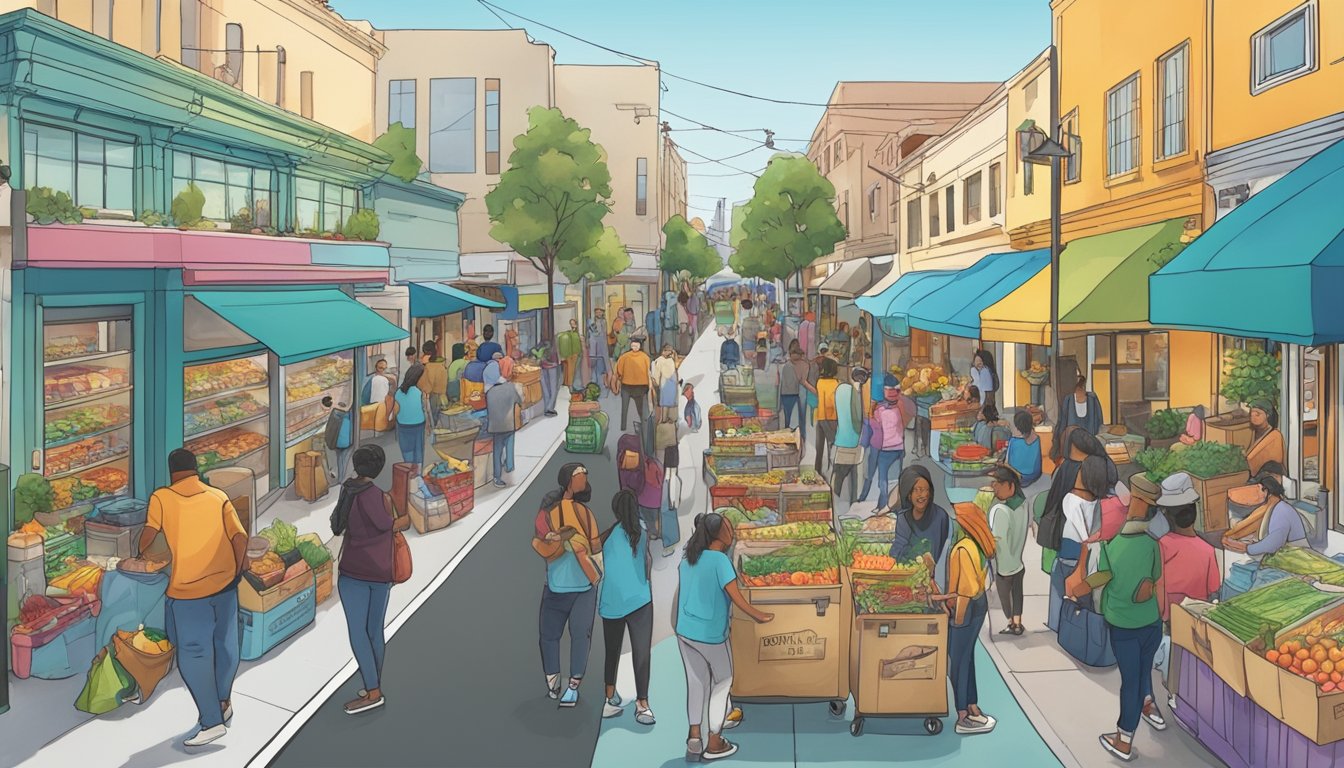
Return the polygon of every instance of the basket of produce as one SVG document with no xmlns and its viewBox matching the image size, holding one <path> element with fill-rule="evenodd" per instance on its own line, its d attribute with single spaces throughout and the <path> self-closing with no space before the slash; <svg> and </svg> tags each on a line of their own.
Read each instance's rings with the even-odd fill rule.
<svg viewBox="0 0 1344 768">
<path fill-rule="evenodd" d="M 1231 598 L 1212 607 L 1207 614 L 1208 619 L 1226 630 L 1244 644 L 1258 637 L 1273 634 L 1302 621 L 1315 612 L 1341 599 L 1340 594 L 1323 592 L 1300 580 L 1291 578 L 1275 582 Z"/>
<path fill-rule="evenodd" d="M 876 514 L 865 519 L 847 518 L 841 522 L 842 532 L 854 536 L 857 541 L 883 543 L 889 547 L 894 540 L 895 535 L 896 519 L 894 515 L 886 514 Z"/>
<path fill-rule="evenodd" d="M 469 463 L 457 459 L 447 458 L 443 462 L 433 465 L 423 477 L 429 485 L 447 498 L 450 503 L 474 496 L 474 474 Z"/>
<path fill-rule="evenodd" d="M 1264 557 L 1261 562 L 1261 568 L 1274 568 L 1293 574 L 1312 577 L 1324 583 L 1344 587 L 1344 565 L 1319 553 L 1313 549 L 1293 546 L 1284 546 L 1277 551 Z"/>
<path fill-rule="evenodd" d="M 47 594 L 54 597 L 69 597 L 85 595 L 94 600 L 99 596 L 99 589 L 104 572 L 98 565 L 80 559 L 70 558 L 67 562 L 67 569 L 63 574 L 48 581 Z"/>
<path fill-rule="evenodd" d="M 277 519 L 269 526 L 259 531 L 257 535 L 270 541 L 272 553 L 283 556 L 296 548 L 298 535 L 296 527 L 282 520 Z"/>
<path fill-rule="evenodd" d="M 718 485 L 728 487 L 736 486 L 742 488 L 747 492 L 758 494 L 778 494 L 782 485 L 789 479 L 786 472 L 779 470 L 771 470 L 763 473 L 746 475 L 736 475 L 726 474 L 718 477 Z"/>
<path fill-rule="evenodd" d="M 934 401 L 941 398 L 940 390 L 950 383 L 950 379 L 943 366 L 932 364 L 924 364 L 910 367 L 906 372 L 894 367 L 893 372 L 902 378 L 901 384 L 903 392 L 913 397 Z"/>
<path fill-rule="evenodd" d="M 839 564 L 837 551 L 833 540 L 815 540 L 796 543 L 761 554 L 742 554 L 739 564 L 740 581 L 746 587 L 775 587 L 829 585 L 839 585 Z"/>
<path fill-rule="evenodd" d="M 856 615 L 889 614 L 931 614 L 941 611 L 930 602 L 930 581 L 927 569 L 920 567 L 907 572 L 885 574 L 857 575 L 852 578 L 853 598 Z"/>
<path fill-rule="evenodd" d="M 256 591 L 261 592 L 278 585 L 283 579 L 286 567 L 281 557 L 274 552 L 267 552 L 264 556 L 251 562 L 248 568 L 244 573 L 244 577 L 248 580 Z"/>
<path fill-rule="evenodd" d="M 744 419 L 725 404 L 714 404 L 709 411 L 709 424 L 710 434 L 716 437 L 724 437 L 730 429 L 735 430 L 743 425 Z"/>
<path fill-rule="evenodd" d="M 715 507 L 714 512 L 727 519 L 740 534 L 746 529 L 758 526 L 777 526 L 781 521 L 777 510 L 764 506 L 760 506 L 750 509 L 736 504 L 732 505 Z"/>
<path fill-rule="evenodd" d="M 737 532 L 738 541 L 762 541 L 805 540 L 822 539 L 832 534 L 832 529 L 829 524 L 816 522 L 790 522 L 786 523 L 765 526 L 761 525 L 745 528 Z"/>
<path fill-rule="evenodd" d="M 331 553 L 316 534 L 308 534 L 299 538 L 297 542 L 297 550 L 304 561 L 313 572 L 316 580 L 316 590 L 315 597 L 316 601 L 319 605 L 333 594 L 333 561 Z"/>
</svg>

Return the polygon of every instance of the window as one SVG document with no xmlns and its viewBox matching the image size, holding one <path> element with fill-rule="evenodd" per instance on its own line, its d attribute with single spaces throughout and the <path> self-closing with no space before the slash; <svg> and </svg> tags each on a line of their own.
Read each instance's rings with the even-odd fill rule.
<svg viewBox="0 0 1344 768">
<path fill-rule="evenodd" d="M 842 145 L 842 140 L 838 138 L 834 145 L 834 166 L 838 166 L 843 162 Z"/>
<path fill-rule="evenodd" d="M 300 76 L 300 115 L 308 119 L 312 119 L 314 114 L 314 71 L 301 71 Z"/>
<path fill-rule="evenodd" d="M 134 212 L 134 147 L 133 143 L 110 140 L 58 128 L 32 124 L 23 126 L 23 139 L 25 184 L 29 188 L 41 186 L 68 193 L 77 206 L 106 211 L 130 213 Z"/>
<path fill-rule="evenodd" d="M 180 0 L 180 33 L 182 52 L 182 63 L 190 68 L 199 70 L 201 57 L 199 49 L 200 45 L 200 22 L 199 18 L 200 10 L 200 0 Z"/>
<path fill-rule="evenodd" d="M 277 46 L 276 57 L 277 55 L 275 93 L 276 105 L 283 107 L 284 105 L 286 73 L 287 63 L 287 54 L 285 50 L 282 46 Z"/>
<path fill-rule="evenodd" d="M 981 219 L 981 212 L 982 172 L 977 172 L 964 180 L 964 191 L 965 223 L 969 224 L 977 222 Z"/>
<path fill-rule="evenodd" d="M 647 158 L 637 158 L 636 175 L 636 215 L 642 216 L 647 215 L 648 179 L 648 169 Z"/>
<path fill-rule="evenodd" d="M 485 173 L 490 174 L 498 174 L 500 170 L 500 81 L 496 79 L 486 79 L 485 84 Z"/>
<path fill-rule="evenodd" d="M 1002 169 L 1001 164 L 995 163 L 990 166 L 989 171 L 989 199 L 988 204 L 990 218 L 998 217 L 1000 210 L 1000 200 L 1002 185 Z"/>
<path fill-rule="evenodd" d="M 1081 138 L 1078 134 L 1078 111 L 1074 108 L 1061 122 L 1065 147 L 1070 153 L 1068 157 L 1064 159 L 1064 183 L 1070 183 L 1076 182 L 1080 179 L 1081 167 Z"/>
<path fill-rule="evenodd" d="M 266 228 L 274 225 L 271 213 L 273 206 L 272 174 L 270 170 L 232 163 L 209 157 L 177 151 L 173 152 L 173 176 L 172 193 L 174 197 L 185 189 L 189 183 L 194 183 L 205 197 L 204 218 L 215 221 L 228 221 L 245 209 L 251 214 L 254 226 Z"/>
<path fill-rule="evenodd" d="M 342 229 L 345 221 L 357 208 L 357 194 L 355 189 L 331 182 L 295 177 L 296 218 L 295 229 L 301 232 L 335 232 Z"/>
<path fill-rule="evenodd" d="M 225 43 L 226 53 L 225 65 L 234 85 L 241 87 L 242 81 L 243 57 L 243 46 L 244 42 L 242 25 L 237 23 L 226 23 Z"/>
<path fill-rule="evenodd" d="M 906 206 L 907 237 L 906 241 L 908 249 L 920 247 L 922 243 L 922 220 L 920 208 L 920 199 L 916 198 L 907 201 Z"/>
<path fill-rule="evenodd" d="M 430 117 L 429 158 L 430 171 L 436 173 L 475 173 L 476 83 L 475 78 L 439 78 L 430 80 Z"/>
<path fill-rule="evenodd" d="M 1188 106 L 1188 43 L 1184 43 L 1159 59 L 1157 67 L 1159 82 L 1159 110 L 1158 159 L 1170 158 L 1186 153 L 1186 130 Z"/>
<path fill-rule="evenodd" d="M 933 192 L 929 197 L 930 202 L 929 209 L 929 233 L 931 238 L 940 236 L 940 227 L 938 197 L 938 192 Z"/>
<path fill-rule="evenodd" d="M 878 212 L 880 208 L 879 199 L 879 187 L 875 183 L 870 189 L 868 195 L 868 205 L 870 222 L 877 222 Z"/>
<path fill-rule="evenodd" d="M 1310 1 L 1277 20 L 1254 35 L 1252 39 L 1252 93 L 1258 93 L 1313 71 L 1317 68 L 1317 48 L 1316 5 L 1314 0 Z"/>
<path fill-rule="evenodd" d="M 1139 150 L 1139 80 L 1137 72 L 1106 93 L 1107 170 L 1108 177 L 1114 177 L 1133 171 L 1138 166 Z"/>
<path fill-rule="evenodd" d="M 956 215 L 955 186 L 949 186 L 944 190 L 946 211 L 945 222 L 946 232 L 950 234 L 955 230 L 957 217 Z"/>
<path fill-rule="evenodd" d="M 393 80 L 389 82 L 388 125 L 398 123 L 407 128 L 415 128 L 416 108 L 416 82 L 413 78 L 406 80 Z"/>
</svg>

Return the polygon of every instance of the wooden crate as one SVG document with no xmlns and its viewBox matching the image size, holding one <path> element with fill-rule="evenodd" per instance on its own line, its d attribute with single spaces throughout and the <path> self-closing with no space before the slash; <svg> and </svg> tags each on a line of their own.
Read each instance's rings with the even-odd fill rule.
<svg viewBox="0 0 1344 768">
<path fill-rule="evenodd" d="M 316 581 L 316 601 L 318 605 L 330 598 L 333 593 L 333 570 L 334 560 L 329 560 L 314 570 L 314 574 Z"/>
<path fill-rule="evenodd" d="M 1249 473 L 1244 470 L 1207 479 L 1191 476 L 1193 486 L 1203 503 L 1203 513 L 1198 530 L 1216 530 L 1230 528 L 1228 490 L 1246 484 Z"/>
</svg>

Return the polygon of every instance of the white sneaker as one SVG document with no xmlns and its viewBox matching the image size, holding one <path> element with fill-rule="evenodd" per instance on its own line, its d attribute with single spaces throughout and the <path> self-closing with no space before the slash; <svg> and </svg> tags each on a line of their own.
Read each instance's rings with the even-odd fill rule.
<svg viewBox="0 0 1344 768">
<path fill-rule="evenodd" d="M 954 729 L 957 734 L 964 735 L 972 735 L 988 733 L 994 729 L 996 722 L 994 718 L 988 716 L 972 717 L 968 717 L 958 720 Z"/>
<path fill-rule="evenodd" d="M 208 745 L 227 734 L 227 727 L 222 724 L 206 729 L 202 729 L 193 736 L 184 742 L 184 746 L 189 747 L 196 747 Z"/>
<path fill-rule="evenodd" d="M 623 707 L 614 705 L 609 702 L 604 702 L 602 716 L 605 719 L 617 717 L 623 713 Z"/>
</svg>

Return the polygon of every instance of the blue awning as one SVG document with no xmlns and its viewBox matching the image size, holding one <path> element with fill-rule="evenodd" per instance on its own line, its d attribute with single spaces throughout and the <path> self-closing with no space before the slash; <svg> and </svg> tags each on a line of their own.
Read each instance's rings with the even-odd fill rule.
<svg viewBox="0 0 1344 768">
<path fill-rule="evenodd" d="M 479 307 L 496 310 L 505 308 L 503 303 L 478 296 L 448 284 L 440 282 L 412 282 L 409 287 L 411 317 L 436 317 L 460 312 L 472 307 Z"/>
<path fill-rule="evenodd" d="M 1030 251 L 1013 251 L 985 256 L 968 268 L 958 271 L 952 279 L 943 282 L 940 286 L 917 301 L 908 311 L 908 321 L 911 326 L 932 332 L 974 339 L 981 337 L 980 313 L 1015 290 L 1050 264 L 1049 248 Z"/>
<path fill-rule="evenodd" d="M 202 291 L 191 294 L 195 299 L 226 320 L 273 351 L 284 365 L 354 348 L 405 339 L 410 334 L 381 317 L 374 311 L 334 289 L 255 291 Z"/>
<path fill-rule="evenodd" d="M 1344 342 L 1344 313 L 1339 306 L 1344 290 L 1344 144 L 1344 140 L 1331 145 L 1220 219 L 1150 279 L 1150 321 L 1153 326 L 1190 329 L 1245 337 L 1264 338 L 1310 346 Z"/>
<path fill-rule="evenodd" d="M 855 304 L 860 310 L 867 313 L 880 323 L 882 330 L 890 335 L 909 336 L 908 312 L 917 302 L 946 283 L 959 273 L 955 270 L 929 270 L 908 272 L 902 275 L 893 283 L 874 295 L 866 295 L 856 299 Z"/>
</svg>

